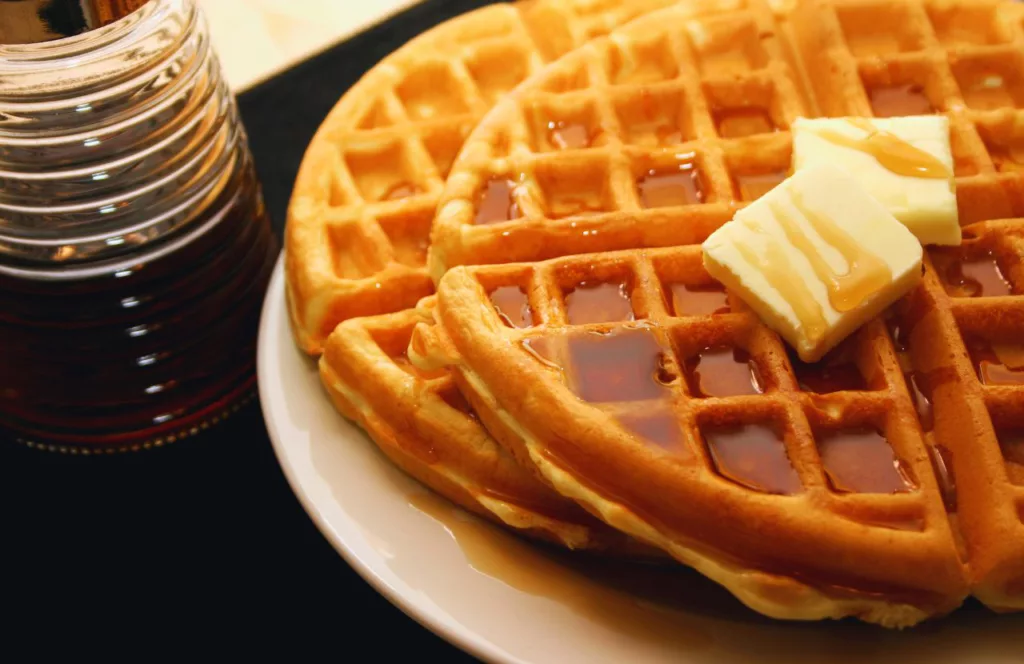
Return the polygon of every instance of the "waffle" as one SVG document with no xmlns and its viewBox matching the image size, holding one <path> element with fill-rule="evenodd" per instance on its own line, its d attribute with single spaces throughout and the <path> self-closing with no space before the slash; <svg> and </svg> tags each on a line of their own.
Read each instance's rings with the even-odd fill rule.
<svg viewBox="0 0 1024 664">
<path fill-rule="evenodd" d="M 435 326 L 419 325 L 409 352 L 423 367 L 451 366 L 486 427 L 518 460 L 608 523 L 665 550 L 728 588 L 749 606 L 770 616 L 805 619 L 848 616 L 901 627 L 953 610 L 969 592 L 996 610 L 1024 609 L 1024 346 L 1017 345 L 1024 323 L 1024 203 L 1020 173 L 1024 163 L 1024 97 L 1018 96 L 1024 43 L 1019 6 L 1008 2 L 818 1 L 767 4 L 748 0 L 728 15 L 695 17 L 686 3 L 641 19 L 558 60 L 495 107 L 472 134 L 449 177 L 433 229 L 429 266 L 439 284 Z M 894 98 L 949 117 L 964 241 L 960 248 L 928 249 L 921 285 L 816 365 L 804 365 L 735 297 L 720 290 L 701 267 L 699 243 L 739 208 L 785 177 L 792 157 L 788 124 L 798 115 L 886 115 Z M 663 174 L 686 193 L 685 205 L 648 178 Z"/>
<path fill-rule="evenodd" d="M 898 627 L 953 610 L 968 592 L 968 581 L 941 484 L 932 469 L 933 441 L 923 433 L 903 375 L 900 356 L 882 320 L 867 325 L 821 365 L 799 365 L 780 340 L 742 302 L 720 290 L 703 269 L 699 246 L 577 256 L 537 263 L 452 269 L 440 282 L 436 315 L 440 327 L 418 326 L 409 346 L 420 366 L 455 366 L 466 396 L 492 434 L 524 464 L 536 468 L 550 484 L 620 530 L 659 546 L 724 586 L 752 608 L 773 617 L 805 619 L 853 617 Z M 531 311 L 530 325 L 512 328 L 489 301 L 499 287 L 522 292 Z M 872 450 L 866 462 L 851 456 L 844 440 L 863 436 Z M 946 430 L 940 395 L 936 393 L 934 431 Z"/>
<path fill-rule="evenodd" d="M 432 233 L 428 263 L 435 282 L 453 265 L 541 260 L 575 253 L 699 243 L 743 206 L 787 176 L 791 160 L 790 124 L 797 116 L 862 116 L 940 112 L 950 117 L 961 224 L 1024 215 L 1024 112 L 1024 40 L 1020 5 L 1008 1 L 834 0 L 736 0 L 724 15 L 702 4 L 683 2 L 657 16 L 644 17 L 611 39 L 598 39 L 555 62 L 493 108 L 472 133 L 447 180 Z M 664 191 L 675 180 L 675 194 Z"/>
<path fill-rule="evenodd" d="M 542 67 L 543 63 L 645 11 L 671 4 L 671 0 L 634 0 L 624 3 L 601 0 L 536 0 L 527 3 L 491 6 L 451 20 L 413 40 L 375 66 L 341 98 L 314 136 L 300 167 L 288 213 L 285 243 L 286 281 L 290 317 L 297 342 L 307 352 L 319 355 L 325 338 L 343 319 L 405 310 L 434 290 L 425 268 L 427 243 L 438 197 L 452 163 L 470 129 L 504 93 Z"/>
<path fill-rule="evenodd" d="M 654 554 L 601 523 L 524 471 L 487 433 L 454 384 L 452 375 L 446 370 L 419 371 L 411 365 L 405 353 L 414 325 L 431 318 L 425 307 L 391 314 L 354 319 L 342 324 L 328 337 L 319 364 L 322 381 L 338 410 L 366 430 L 381 450 L 401 469 L 468 510 L 528 535 L 576 549 L 591 549 L 638 556 Z"/>
</svg>

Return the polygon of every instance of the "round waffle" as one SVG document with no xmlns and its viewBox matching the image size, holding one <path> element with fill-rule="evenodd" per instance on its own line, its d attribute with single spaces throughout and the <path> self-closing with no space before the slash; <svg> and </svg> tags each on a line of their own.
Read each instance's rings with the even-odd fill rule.
<svg viewBox="0 0 1024 664">
<path fill-rule="evenodd" d="M 290 317 L 298 345 L 311 354 L 320 354 L 324 340 L 339 322 L 353 317 L 394 312 L 410 307 L 434 289 L 425 269 L 427 243 L 437 200 L 452 163 L 472 127 L 497 100 L 549 60 L 642 13 L 671 4 L 672 0 L 536 0 L 514 5 L 492 5 L 447 22 L 421 35 L 380 62 L 342 96 L 314 136 L 300 167 L 288 212 L 285 242 L 286 286 Z"/>
<path fill-rule="evenodd" d="M 530 79 L 493 109 L 469 138 L 443 193 L 429 251 L 431 273 L 440 279 L 435 327 L 419 326 L 409 354 L 424 366 L 455 366 L 459 383 L 492 435 L 554 487 L 615 527 L 661 547 L 719 582 L 758 611 L 782 618 L 856 617 L 898 627 L 953 610 L 970 591 L 996 610 L 1024 609 L 1024 420 L 1023 301 L 1024 214 L 1024 141 L 1020 74 L 1024 48 L 1019 6 L 1009 2 L 807 0 L 785 4 L 748 0 L 720 15 L 699 15 L 687 2 L 646 17 L 572 52 Z M 927 251 L 923 283 L 881 319 L 873 321 L 820 363 L 805 366 L 737 299 L 722 292 L 701 267 L 699 243 L 742 205 L 785 177 L 791 161 L 790 122 L 799 115 L 890 115 L 907 107 L 949 116 L 964 245 Z M 447 270 L 462 263 L 504 263 L 531 262 Z"/>
</svg>

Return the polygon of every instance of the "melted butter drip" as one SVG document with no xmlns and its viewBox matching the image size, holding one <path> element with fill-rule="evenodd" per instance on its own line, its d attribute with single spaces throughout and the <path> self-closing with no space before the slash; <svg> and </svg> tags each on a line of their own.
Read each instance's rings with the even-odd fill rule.
<svg viewBox="0 0 1024 664">
<path fill-rule="evenodd" d="M 763 257 L 758 255 L 751 249 L 742 243 L 734 245 L 746 263 L 758 266 L 769 285 L 779 293 L 793 309 L 796 316 L 806 331 L 806 336 L 812 344 L 816 344 L 824 335 L 828 327 L 822 308 L 811 292 L 801 280 L 793 279 L 790 266 L 778 242 L 759 226 L 748 223 L 748 228 L 764 238 L 766 245 Z"/>
<path fill-rule="evenodd" d="M 770 203 L 770 207 L 789 240 L 809 261 L 817 277 L 825 284 L 832 307 L 839 312 L 849 311 L 861 305 L 864 301 L 890 284 L 892 279 L 891 272 L 883 261 L 863 248 L 831 219 L 808 206 L 801 195 L 794 191 L 791 195 L 793 204 L 823 240 L 838 251 L 847 263 L 846 273 L 836 273 L 807 236 L 790 213 L 777 202 Z"/>
<path fill-rule="evenodd" d="M 833 130 L 822 128 L 814 130 L 815 134 L 833 144 L 852 149 L 871 155 L 882 166 L 891 172 L 903 176 L 933 179 L 947 179 L 951 174 L 946 165 L 929 153 L 918 148 L 891 133 L 877 129 L 867 120 L 860 118 L 848 118 L 847 122 L 853 126 L 866 132 L 863 138 L 854 138 Z"/>
</svg>

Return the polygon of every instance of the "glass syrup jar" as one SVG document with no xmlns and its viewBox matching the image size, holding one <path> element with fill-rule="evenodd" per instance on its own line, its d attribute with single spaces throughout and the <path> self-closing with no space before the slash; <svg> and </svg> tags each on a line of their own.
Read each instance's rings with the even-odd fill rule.
<svg viewBox="0 0 1024 664">
<path fill-rule="evenodd" d="M 0 435 L 43 448 L 79 452 L 131 450 L 164 444 L 209 426 L 250 398 L 254 384 L 255 344 L 262 298 L 278 251 L 234 100 L 222 76 L 204 21 L 192 0 L 17 0 L 0 4 L 0 82 Z"/>
</svg>

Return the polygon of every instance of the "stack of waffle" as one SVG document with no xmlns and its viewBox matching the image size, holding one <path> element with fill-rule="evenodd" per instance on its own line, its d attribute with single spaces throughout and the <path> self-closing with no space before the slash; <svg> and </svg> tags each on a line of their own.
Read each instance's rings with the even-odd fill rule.
<svg viewBox="0 0 1024 664">
<path fill-rule="evenodd" d="M 574 548 L 625 556 L 674 558 L 724 585 L 748 606 L 772 617 L 799 619 L 853 617 L 897 628 L 951 612 L 971 593 L 995 610 L 1024 609 L 1024 350 L 1024 313 L 1024 181 L 1024 97 L 1024 14 L 1009 0 L 695 0 L 667 1 L 537 0 L 482 9 L 430 31 L 386 59 L 342 97 L 308 149 L 291 204 L 286 244 L 289 307 L 298 344 L 319 358 L 323 382 L 340 411 L 363 427 L 395 464 L 459 504 L 515 530 Z M 923 281 L 881 317 L 866 324 L 818 363 L 804 363 L 744 302 L 712 280 L 702 265 L 700 242 L 788 175 L 792 159 L 791 125 L 797 117 L 930 115 L 949 117 L 963 245 L 927 249 Z"/>
</svg>

